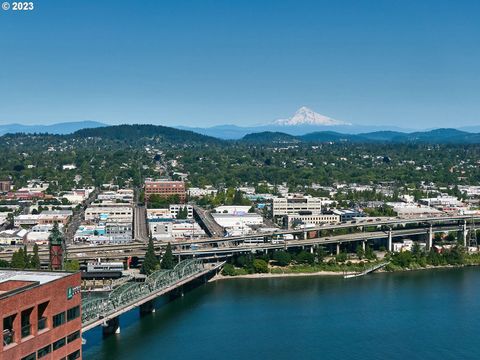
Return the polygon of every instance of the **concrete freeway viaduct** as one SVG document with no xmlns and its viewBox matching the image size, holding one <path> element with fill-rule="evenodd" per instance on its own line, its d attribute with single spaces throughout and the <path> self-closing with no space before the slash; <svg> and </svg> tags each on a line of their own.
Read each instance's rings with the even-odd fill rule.
<svg viewBox="0 0 480 360">
<path fill-rule="evenodd" d="M 346 244 L 354 242 L 365 245 L 368 241 L 383 241 L 387 249 L 392 250 L 393 239 L 410 236 L 424 236 L 427 249 L 431 248 L 434 234 L 440 232 L 453 231 L 462 232 L 464 245 L 468 245 L 468 232 L 480 225 L 480 216 L 444 216 L 431 218 L 392 219 L 373 221 L 360 221 L 341 224 L 319 226 L 314 228 L 286 230 L 245 236 L 209 238 L 193 241 L 174 242 L 174 254 L 182 258 L 195 257 L 225 258 L 234 254 L 278 249 L 299 248 L 311 249 L 316 246 L 336 244 L 337 253 Z M 124 260 L 128 257 L 143 257 L 146 250 L 146 243 L 133 243 L 123 245 L 77 246 L 68 246 L 68 258 L 86 261 L 100 258 L 104 260 Z M 155 243 L 156 253 L 161 253 L 166 243 Z M 48 253 L 46 249 L 40 249 L 40 256 L 42 260 L 48 260 Z M 334 232 L 342 229 L 354 232 L 346 234 L 336 234 Z M 10 259 L 11 254 L 0 253 L 0 258 Z"/>
<path fill-rule="evenodd" d="M 312 250 L 316 246 L 336 244 L 336 252 L 340 253 L 342 245 L 354 242 L 361 243 L 364 247 L 368 241 L 385 239 L 388 248 L 392 250 L 392 243 L 394 238 L 410 236 L 424 235 L 426 240 L 427 248 L 432 246 L 432 237 L 434 233 L 452 231 L 463 231 L 463 226 L 451 226 L 433 227 L 426 228 L 408 229 L 357 233 L 324 237 L 319 237 L 303 239 L 301 238 L 292 240 L 256 243 L 241 243 L 236 245 L 223 242 L 216 246 L 209 246 L 193 249 L 186 246 L 176 246 L 173 254 L 182 258 L 189 258 L 187 257 L 218 259 L 229 257 L 236 254 L 255 252 L 266 252 L 273 250 L 296 248 L 308 249 Z M 87 250 L 70 255 L 70 258 L 75 258 L 81 261 L 93 260 L 99 258 L 113 260 L 121 260 L 128 256 L 135 256 L 141 258 L 144 256 L 147 247 L 144 245 L 132 249 L 113 247 L 109 249 L 99 249 Z M 162 250 L 162 246 L 157 246 L 155 251 L 159 254 Z"/>
</svg>

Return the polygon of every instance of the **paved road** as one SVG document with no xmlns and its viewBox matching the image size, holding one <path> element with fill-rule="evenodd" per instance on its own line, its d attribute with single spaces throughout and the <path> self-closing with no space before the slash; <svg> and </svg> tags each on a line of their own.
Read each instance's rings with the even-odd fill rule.
<svg viewBox="0 0 480 360">
<path fill-rule="evenodd" d="M 74 210 L 72 217 L 69 222 L 67 228 L 65 235 L 66 243 L 69 244 L 73 244 L 74 236 L 79 226 L 84 218 L 85 209 L 95 200 L 98 194 L 98 189 L 95 189 L 90 195 L 88 199 L 83 202 L 79 210 Z"/>
<path fill-rule="evenodd" d="M 222 237 L 225 231 L 223 227 L 218 224 L 210 213 L 198 206 L 194 205 L 194 214 L 198 217 L 199 223 L 206 232 L 210 237 Z"/>
<path fill-rule="evenodd" d="M 134 216 L 134 238 L 136 241 L 147 242 L 149 239 L 146 220 L 146 215 L 145 217 L 146 212 L 145 207 L 136 205 L 135 207 Z"/>
</svg>

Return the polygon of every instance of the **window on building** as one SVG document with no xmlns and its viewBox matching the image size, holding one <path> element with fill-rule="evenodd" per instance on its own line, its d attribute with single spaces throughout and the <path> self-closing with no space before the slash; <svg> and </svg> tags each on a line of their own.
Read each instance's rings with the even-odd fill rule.
<svg viewBox="0 0 480 360">
<path fill-rule="evenodd" d="M 75 319 L 79 317 L 80 315 L 80 307 L 78 306 L 72 308 L 67 310 L 67 321 L 70 321 Z"/>
<path fill-rule="evenodd" d="M 74 341 L 80 337 L 80 331 L 77 331 L 67 336 L 67 343 L 70 343 Z"/>
<path fill-rule="evenodd" d="M 77 350 L 72 353 L 68 355 L 67 360 L 74 360 L 80 358 L 80 350 Z"/>
<path fill-rule="evenodd" d="M 13 314 L 3 319 L 3 342 L 4 346 L 11 344 L 15 342 L 15 333 L 13 329 L 16 316 L 16 314 Z"/>
<path fill-rule="evenodd" d="M 49 343 L 49 345 L 42 348 L 37 352 L 37 356 L 39 359 L 48 355 L 51 351 L 51 346 Z"/>
<path fill-rule="evenodd" d="M 53 343 L 53 351 L 54 351 L 62 347 L 66 344 L 66 338 L 62 338 L 58 340 Z"/>
<path fill-rule="evenodd" d="M 53 316 L 53 328 L 55 328 L 65 323 L 65 312 L 63 312 L 58 314 L 57 314 Z"/>
<path fill-rule="evenodd" d="M 40 331 L 48 328 L 47 310 L 48 308 L 49 301 L 45 301 L 45 302 L 38 305 L 37 314 L 38 317 L 37 321 L 38 327 L 38 331 Z"/>
<path fill-rule="evenodd" d="M 21 360 L 36 360 L 36 353 L 31 353 L 33 354 L 30 354 L 22 358 Z"/>
<path fill-rule="evenodd" d="M 32 331 L 31 330 L 31 323 L 30 319 L 32 311 L 33 311 L 33 308 L 34 307 L 21 311 L 21 337 L 24 338 L 31 335 Z"/>
<path fill-rule="evenodd" d="M 38 305 L 37 314 L 38 331 L 44 330 L 44 329 L 48 328 L 47 311 L 49 303 L 49 300 L 45 302 Z"/>
</svg>

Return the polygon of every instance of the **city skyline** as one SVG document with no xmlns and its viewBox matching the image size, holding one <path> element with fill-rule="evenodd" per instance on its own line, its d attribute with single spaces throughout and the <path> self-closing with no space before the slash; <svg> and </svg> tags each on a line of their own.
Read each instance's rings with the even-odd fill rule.
<svg viewBox="0 0 480 360">
<path fill-rule="evenodd" d="M 143 2 L 141 7 L 131 8 L 131 4 L 123 1 L 109 1 L 100 3 L 47 1 L 36 4 L 36 10 L 26 13 L 0 12 L 1 43 L 4 54 L 0 71 L 0 123 L 45 124 L 90 120 L 111 124 L 142 123 L 204 127 L 226 124 L 254 126 L 291 116 L 295 110 L 304 105 L 323 115 L 358 125 L 397 126 L 416 129 L 470 126 L 477 125 L 480 108 L 477 101 L 480 51 L 473 46 L 480 32 L 475 16 L 480 5 L 466 0 L 453 8 L 449 1 L 401 2 L 374 1 L 364 3 L 345 0 L 340 2 L 312 1 L 253 2 L 227 3 L 218 1 L 158 2 Z"/>
</svg>

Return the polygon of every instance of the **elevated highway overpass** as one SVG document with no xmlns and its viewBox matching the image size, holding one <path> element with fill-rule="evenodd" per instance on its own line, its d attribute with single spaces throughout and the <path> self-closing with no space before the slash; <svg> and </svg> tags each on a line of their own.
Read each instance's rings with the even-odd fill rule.
<svg viewBox="0 0 480 360">
<path fill-rule="evenodd" d="M 416 236 L 420 235 L 425 237 L 426 244 L 434 233 L 452 231 L 462 231 L 463 227 L 459 226 L 443 226 L 439 227 L 384 231 L 364 232 L 324 237 L 267 242 L 249 243 L 243 243 L 236 245 L 229 244 L 228 242 L 223 242 L 217 246 L 207 246 L 199 248 L 193 248 L 186 246 L 174 246 L 174 255 L 183 258 L 195 257 L 196 258 L 211 258 L 216 259 L 229 257 L 236 254 L 256 252 L 267 252 L 271 250 L 275 250 L 297 248 L 306 248 L 311 249 L 317 246 L 336 244 L 338 253 L 342 246 L 349 243 L 356 242 L 360 244 L 365 244 L 369 241 L 380 240 L 384 240 L 387 248 L 392 246 L 393 239 L 403 237 Z M 92 248 L 83 250 L 74 254 L 70 253 L 70 259 L 76 258 L 80 261 L 87 261 L 99 258 L 111 260 L 122 260 L 129 256 L 143 258 L 146 250 L 146 246 L 138 245 L 134 248 L 114 247 L 99 249 Z M 163 246 L 155 246 L 156 253 L 159 254 L 163 251 Z"/>
<path fill-rule="evenodd" d="M 444 216 L 442 217 L 399 219 L 383 219 L 372 221 L 361 221 L 338 224 L 331 224 L 303 229 L 303 228 L 255 234 L 245 236 L 209 238 L 192 241 L 181 241 L 172 243 L 175 255 L 182 257 L 226 257 L 234 254 L 284 248 L 307 247 L 332 244 L 340 244 L 355 242 L 363 243 L 367 241 L 385 239 L 386 248 L 391 250 L 393 239 L 409 236 L 425 235 L 427 248 L 431 248 L 433 234 L 448 231 L 458 231 L 463 233 L 464 244 L 466 245 L 468 231 L 472 228 L 477 228 L 480 224 L 480 216 Z M 128 257 L 136 257 L 143 258 L 147 246 L 146 242 L 117 245 L 68 245 L 68 258 L 83 261 L 94 260 L 100 258 L 104 260 L 124 260 Z M 38 252 L 42 261 L 48 261 L 48 249 L 44 248 Z M 155 243 L 155 249 L 157 253 L 161 253 L 167 243 Z M 0 252 L 0 259 L 11 260 L 12 253 Z M 339 231 L 349 231 L 352 233 L 342 234 L 335 234 Z"/>
</svg>

